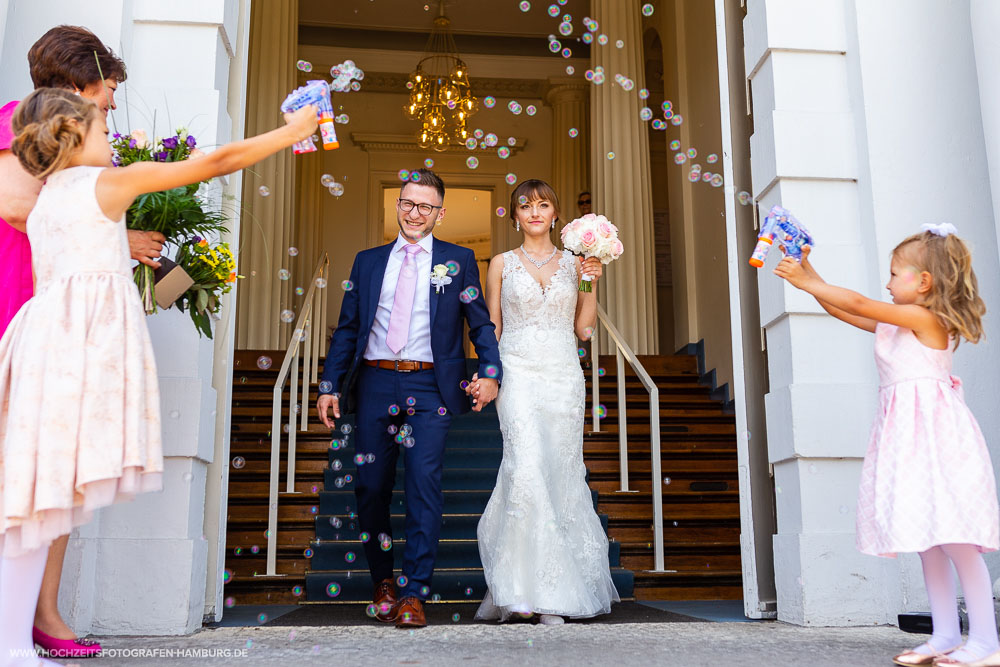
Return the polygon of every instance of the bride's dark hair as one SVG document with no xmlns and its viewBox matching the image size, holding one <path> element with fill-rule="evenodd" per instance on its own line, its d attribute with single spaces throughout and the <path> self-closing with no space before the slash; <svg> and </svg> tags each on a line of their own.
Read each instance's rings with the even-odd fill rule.
<svg viewBox="0 0 1000 667">
<path fill-rule="evenodd" d="M 510 202 L 509 215 L 512 223 L 516 223 L 516 216 L 517 206 L 524 202 L 530 202 L 538 200 L 544 200 L 550 202 L 554 208 L 556 213 L 557 221 L 561 212 L 558 198 L 554 190 L 550 185 L 543 181 L 538 179 L 529 179 L 519 184 L 514 190 L 511 196 Z M 525 198 L 522 203 L 521 197 Z"/>
</svg>

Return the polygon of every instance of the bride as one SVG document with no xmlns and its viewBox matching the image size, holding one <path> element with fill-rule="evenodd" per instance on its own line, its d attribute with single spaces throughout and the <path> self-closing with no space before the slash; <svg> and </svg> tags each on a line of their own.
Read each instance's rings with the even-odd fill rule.
<svg viewBox="0 0 1000 667">
<path fill-rule="evenodd" d="M 603 266 L 597 258 L 582 261 L 567 251 L 559 252 L 549 237 L 559 215 L 558 199 L 550 186 L 540 179 L 522 182 L 511 195 L 510 217 L 524 238 L 520 248 L 492 258 L 487 275 L 487 301 L 496 332 L 505 376 L 496 402 L 504 444 L 498 481 L 478 526 L 479 549 L 489 590 L 475 617 L 505 620 L 513 614 L 539 614 L 542 624 L 562 624 L 565 618 L 584 618 L 609 613 L 612 602 L 620 600 L 610 575 L 607 538 L 593 506 L 583 458 L 585 386 L 575 338 L 590 338 L 596 321 L 596 292 L 578 292 L 579 277 L 584 272 L 596 280 L 602 275 Z M 479 387 L 475 376 L 467 391 L 475 397 Z"/>
</svg>

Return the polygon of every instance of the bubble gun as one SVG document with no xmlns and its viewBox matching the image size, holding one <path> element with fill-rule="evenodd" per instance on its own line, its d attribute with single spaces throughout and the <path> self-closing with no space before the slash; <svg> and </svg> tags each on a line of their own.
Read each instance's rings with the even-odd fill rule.
<svg viewBox="0 0 1000 667">
<path fill-rule="evenodd" d="M 801 262 L 802 256 L 802 247 L 806 245 L 812 246 L 814 242 L 810 232 L 787 210 L 775 205 L 770 211 L 764 222 L 755 248 L 749 261 L 750 265 L 759 268 L 763 266 L 768 253 L 775 242 L 784 247 L 785 256 L 791 257 L 797 261 Z"/>
<path fill-rule="evenodd" d="M 291 112 L 311 104 L 317 106 L 318 123 L 324 149 L 329 150 L 337 149 L 339 145 L 334 126 L 334 117 L 330 95 L 330 88 L 325 80 L 311 80 L 288 95 L 280 107 L 282 112 Z M 294 144 L 293 148 L 294 154 L 299 154 L 317 151 L 316 147 L 311 137 Z"/>
</svg>

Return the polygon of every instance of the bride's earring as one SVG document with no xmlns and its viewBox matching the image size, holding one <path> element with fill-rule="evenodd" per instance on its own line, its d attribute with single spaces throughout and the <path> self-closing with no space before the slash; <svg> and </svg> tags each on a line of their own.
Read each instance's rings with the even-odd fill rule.
<svg viewBox="0 0 1000 667">
<path fill-rule="evenodd" d="M 516 220 L 516 231 L 520 232 L 520 227 L 519 220 Z"/>
<path fill-rule="evenodd" d="M 549 228 L 553 229 L 555 228 L 556 220 L 556 218 L 554 218 L 551 224 L 551 227 Z"/>
</svg>

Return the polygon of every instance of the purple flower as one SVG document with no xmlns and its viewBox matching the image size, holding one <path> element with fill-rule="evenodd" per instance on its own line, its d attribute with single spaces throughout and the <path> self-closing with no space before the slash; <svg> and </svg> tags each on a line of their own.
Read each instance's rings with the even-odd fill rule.
<svg viewBox="0 0 1000 667">
<path fill-rule="evenodd" d="M 115 139 L 119 139 L 121 136 L 121 134 L 116 132 L 116 133 L 113 134 L 113 138 Z"/>
<path fill-rule="evenodd" d="M 159 161 L 167 161 L 168 156 L 168 152 L 164 151 L 161 151 L 156 154 L 158 162 Z"/>
<path fill-rule="evenodd" d="M 175 149 L 178 145 L 178 139 L 175 137 L 170 137 L 169 138 L 165 138 L 162 142 L 163 147 L 170 150 Z"/>
<path fill-rule="evenodd" d="M 196 146 L 197 144 L 196 139 L 192 136 L 194 135 L 188 135 L 186 142 L 187 145 L 192 148 Z"/>
<path fill-rule="evenodd" d="M 135 147 L 136 149 L 136 140 L 134 139 L 130 139 L 129 143 L 129 147 L 134 149 Z"/>
</svg>

